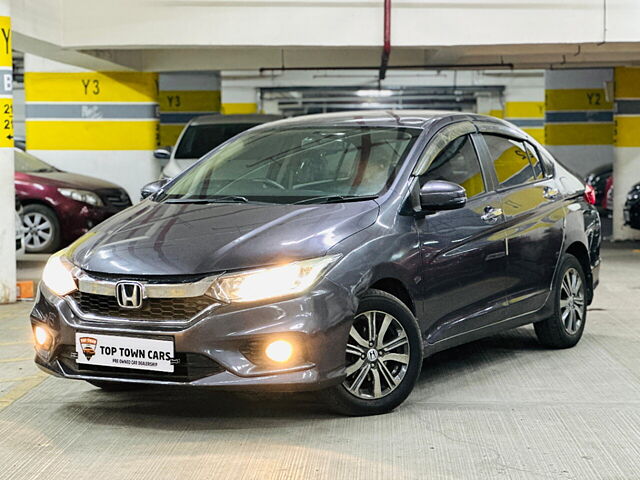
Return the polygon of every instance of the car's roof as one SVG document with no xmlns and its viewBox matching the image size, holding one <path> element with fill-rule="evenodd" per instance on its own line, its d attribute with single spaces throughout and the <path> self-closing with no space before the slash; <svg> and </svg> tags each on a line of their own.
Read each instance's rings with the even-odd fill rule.
<svg viewBox="0 0 640 480">
<path fill-rule="evenodd" d="M 272 126 L 323 126 L 336 125 L 345 126 L 349 125 L 360 126 L 395 127 L 419 128 L 424 129 L 438 121 L 448 119 L 452 121 L 461 120 L 479 120 L 493 122 L 503 125 L 510 125 L 503 121 L 494 117 L 464 112 L 433 110 L 370 110 L 368 111 L 358 111 L 324 114 L 307 115 L 280 120 L 269 125 Z"/>
<path fill-rule="evenodd" d="M 204 125 L 227 124 L 245 124 L 249 123 L 254 124 L 259 124 L 281 119 L 284 118 L 280 115 L 254 114 L 236 114 L 230 115 L 214 114 L 212 115 L 205 115 L 194 118 L 191 122 L 191 125 Z"/>
</svg>

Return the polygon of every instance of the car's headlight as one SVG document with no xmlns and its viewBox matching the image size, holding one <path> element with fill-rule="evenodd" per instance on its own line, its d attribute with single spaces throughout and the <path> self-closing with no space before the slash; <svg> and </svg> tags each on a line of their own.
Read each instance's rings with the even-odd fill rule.
<svg viewBox="0 0 640 480">
<path fill-rule="evenodd" d="M 76 281 L 72 273 L 73 265 L 65 256 L 67 251 L 63 250 L 56 253 L 50 257 L 45 266 L 42 277 L 43 283 L 53 292 L 57 295 L 62 296 L 67 295 L 77 290 L 77 286 Z"/>
<path fill-rule="evenodd" d="M 247 302 L 258 301 L 300 294 L 311 288 L 331 266 L 335 264 L 341 255 L 332 255 L 308 260 L 298 261 L 266 268 L 231 274 L 225 274 L 218 278 L 209 289 L 209 295 L 226 302 Z"/>
<path fill-rule="evenodd" d="M 99 196 L 94 192 L 82 190 L 66 188 L 58 188 L 58 192 L 64 196 L 70 198 L 79 202 L 86 203 L 93 206 L 103 206 L 103 203 Z"/>
</svg>

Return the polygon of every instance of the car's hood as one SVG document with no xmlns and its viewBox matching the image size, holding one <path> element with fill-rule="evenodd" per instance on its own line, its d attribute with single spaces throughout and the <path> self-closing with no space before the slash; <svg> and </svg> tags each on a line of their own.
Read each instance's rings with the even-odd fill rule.
<svg viewBox="0 0 640 480">
<path fill-rule="evenodd" d="M 22 180 L 32 183 L 38 183 L 46 185 L 51 185 L 62 188 L 73 188 L 93 191 L 101 189 L 121 188 L 119 186 L 101 179 L 62 171 L 56 171 L 54 172 L 25 172 L 21 174 L 23 176 Z"/>
<path fill-rule="evenodd" d="M 321 256 L 342 240 L 374 223 L 377 217 L 378 205 L 375 201 L 314 205 L 212 204 L 177 204 L 157 203 L 147 200 L 107 220 L 72 246 L 71 258 L 74 264 L 87 271 L 119 275 L 191 275 L 262 266 L 281 261 Z"/>
</svg>

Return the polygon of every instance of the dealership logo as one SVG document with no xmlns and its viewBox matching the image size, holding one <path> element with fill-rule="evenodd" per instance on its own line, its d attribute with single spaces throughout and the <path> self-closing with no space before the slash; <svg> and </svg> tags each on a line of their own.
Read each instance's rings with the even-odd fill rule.
<svg viewBox="0 0 640 480">
<path fill-rule="evenodd" d="M 143 287 L 140 283 L 134 282 L 120 282 L 116 284 L 116 299 L 119 306 L 123 308 L 134 309 L 141 308 L 143 299 Z"/>
<path fill-rule="evenodd" d="M 97 339 L 90 337 L 82 337 L 79 339 L 82 351 L 87 360 L 89 360 L 95 355 L 96 351 L 97 343 Z"/>
</svg>

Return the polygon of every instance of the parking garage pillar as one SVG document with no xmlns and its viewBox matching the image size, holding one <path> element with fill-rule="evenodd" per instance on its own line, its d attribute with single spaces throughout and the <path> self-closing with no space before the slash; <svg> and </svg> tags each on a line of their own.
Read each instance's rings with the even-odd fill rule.
<svg viewBox="0 0 640 480">
<path fill-rule="evenodd" d="M 544 92 L 542 86 L 542 73 L 537 73 L 538 77 L 519 79 L 521 78 L 508 79 L 505 91 L 504 114 L 504 119 L 518 126 L 537 140 L 544 144 Z"/>
<path fill-rule="evenodd" d="M 182 72 L 160 73 L 159 79 L 160 131 L 160 145 L 169 146 L 175 145 L 177 139 L 184 126 L 191 118 L 201 115 L 220 112 L 221 107 L 220 76 L 219 72 L 213 71 L 203 72 Z"/>
<path fill-rule="evenodd" d="M 257 101 L 258 93 L 255 87 L 241 84 L 246 81 L 235 81 L 233 86 L 227 86 L 223 80 L 222 87 L 222 113 L 227 114 L 249 114 L 258 113 L 258 105 Z"/>
<path fill-rule="evenodd" d="M 135 202 L 139 198 L 140 188 L 145 184 L 158 178 L 160 170 L 158 162 L 152 155 L 159 142 L 158 79 L 155 73 L 129 71 L 93 71 L 56 62 L 32 55 L 25 55 L 25 105 L 26 141 L 28 151 L 63 170 L 98 177 L 124 187 Z"/>
<path fill-rule="evenodd" d="M 0 253 L 0 303 L 15 302 L 16 294 L 15 222 L 14 203 L 13 122 L 12 83 L 12 59 L 10 9 L 10 0 L 0 0 L 0 114 Z"/>
<path fill-rule="evenodd" d="M 627 194 L 632 186 L 640 181 L 640 68 L 626 67 L 615 67 L 615 84 L 614 93 L 616 106 L 615 111 L 615 124 L 614 137 L 615 153 L 613 165 L 614 185 L 613 240 L 627 240 L 640 239 L 640 231 L 632 229 L 624 225 L 623 209 Z"/>
<path fill-rule="evenodd" d="M 582 176 L 602 165 L 613 163 L 613 101 L 612 94 L 613 68 L 583 69 L 549 70 L 545 72 L 545 142 L 550 151 L 561 161 L 574 171 Z"/>
</svg>

